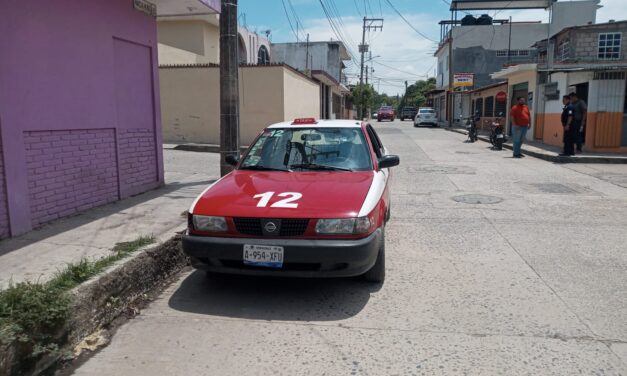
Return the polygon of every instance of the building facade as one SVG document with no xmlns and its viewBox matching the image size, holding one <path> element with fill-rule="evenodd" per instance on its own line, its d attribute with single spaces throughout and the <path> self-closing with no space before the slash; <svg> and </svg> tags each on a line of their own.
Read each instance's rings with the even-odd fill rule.
<svg viewBox="0 0 627 376">
<path fill-rule="evenodd" d="M 343 62 L 351 59 L 347 49 L 341 41 L 327 41 L 323 42 L 311 42 L 285 43 L 271 44 L 271 55 L 274 62 L 283 62 L 309 75 L 320 83 L 320 106 L 319 117 L 325 119 L 336 119 L 343 118 L 346 113 L 346 97 L 350 92 L 343 82 L 344 75 L 343 71 L 345 66 Z"/>
<path fill-rule="evenodd" d="M 171 1 L 159 0 L 145 7 L 130 0 L 97 0 L 89 1 L 61 0 L 52 2 L 22 1 L 0 1 L 0 164 L 0 237 L 19 235 L 47 222 L 158 187 L 163 184 L 163 170 L 157 60 L 157 32 L 155 16 L 159 11 L 178 13 L 189 12 L 188 8 Z M 191 0 L 203 12 L 209 11 L 212 2 Z"/>
<path fill-rule="evenodd" d="M 316 117 L 319 109 L 319 84 L 304 74 L 284 64 L 265 64 L 263 65 L 242 65 L 239 70 L 240 98 L 239 106 L 240 116 L 240 140 L 242 146 L 250 145 L 259 132 L 271 124 L 301 117 Z M 164 66 L 160 67 L 161 101 L 164 141 L 176 143 L 198 143 L 220 145 L 220 119 L 219 66 L 214 64 L 200 65 Z"/>
<path fill-rule="evenodd" d="M 532 134 L 535 139 L 551 145 L 561 145 L 563 132 L 560 121 L 562 95 L 574 92 L 583 100 L 587 102 L 588 110 L 585 133 L 585 150 L 598 152 L 627 153 L 627 53 L 624 48 L 627 41 L 627 21 L 621 21 L 566 28 L 551 38 L 537 42 L 540 60 L 533 70 L 529 70 L 523 83 L 514 67 L 509 68 L 493 75 L 495 78 L 508 80 L 511 85 L 526 83 L 529 95 L 535 98 L 534 109 L 534 120 L 536 125 Z"/>
<path fill-rule="evenodd" d="M 437 97 L 439 119 L 447 121 L 452 112 L 453 119 L 469 115 L 456 112 L 455 99 L 451 100 L 453 109 L 447 103 L 452 91 L 459 92 L 483 87 L 497 83 L 491 75 L 509 65 L 532 63 L 537 61 L 537 51 L 533 46 L 538 40 L 545 39 L 567 27 L 595 23 L 599 0 L 580 0 L 576 1 L 546 2 L 551 15 L 550 22 L 509 22 L 509 20 L 494 20 L 486 16 L 474 20 L 446 21 L 440 22 L 442 30 L 440 43 L 434 55 L 438 60 L 437 65 L 436 88 L 443 91 Z M 449 84 L 451 74 L 473 73 L 473 86 L 456 88 Z M 452 7 L 461 1 L 453 1 Z"/>
<path fill-rule="evenodd" d="M 162 65 L 199 64 L 218 64 L 220 59 L 219 46 L 220 41 L 219 20 L 219 14 L 200 14 L 198 15 L 171 15 L 158 17 L 158 40 L 159 62 Z M 242 27 L 238 27 L 238 56 L 241 64 L 266 64 L 270 62 L 270 43 L 267 38 Z"/>
</svg>

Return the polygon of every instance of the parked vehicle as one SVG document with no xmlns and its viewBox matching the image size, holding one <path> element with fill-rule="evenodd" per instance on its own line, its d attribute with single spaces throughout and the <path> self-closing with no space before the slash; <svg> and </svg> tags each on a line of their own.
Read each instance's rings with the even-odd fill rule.
<svg viewBox="0 0 627 376">
<path fill-rule="evenodd" d="M 402 122 L 406 119 L 415 119 L 418 110 L 414 107 L 403 107 L 400 112 L 400 113 L 399 117 Z"/>
<path fill-rule="evenodd" d="M 395 117 L 395 112 L 392 106 L 383 106 L 378 110 L 377 115 L 377 121 L 380 122 L 387 119 L 387 120 L 394 121 Z"/>
<path fill-rule="evenodd" d="M 468 118 L 466 123 L 466 127 L 468 131 L 468 140 L 469 142 L 473 143 L 478 140 L 478 133 L 477 126 L 480 120 L 480 118 L 478 112 L 473 116 Z"/>
<path fill-rule="evenodd" d="M 491 126 L 490 137 L 490 141 L 493 146 L 496 150 L 502 150 L 503 143 L 507 141 L 502 123 L 502 113 L 500 113 L 498 117 L 492 122 Z"/>
<path fill-rule="evenodd" d="M 213 272 L 236 274 L 302 277 L 348 277 L 361 275 L 368 281 L 383 282 L 385 275 L 385 226 L 390 216 L 390 168 L 399 164 L 399 156 L 388 154 L 372 126 L 368 123 L 349 120 L 333 120 L 297 119 L 293 122 L 274 124 L 265 129 L 251 145 L 242 158 L 227 156 L 226 162 L 235 166 L 234 170 L 207 188 L 191 205 L 188 216 L 188 229 L 182 240 L 183 251 L 191 257 L 193 267 Z"/>
<path fill-rule="evenodd" d="M 414 126 L 417 127 L 421 125 L 426 124 L 436 127 L 438 126 L 438 120 L 436 112 L 433 108 L 425 107 L 420 107 L 414 119 Z"/>
</svg>

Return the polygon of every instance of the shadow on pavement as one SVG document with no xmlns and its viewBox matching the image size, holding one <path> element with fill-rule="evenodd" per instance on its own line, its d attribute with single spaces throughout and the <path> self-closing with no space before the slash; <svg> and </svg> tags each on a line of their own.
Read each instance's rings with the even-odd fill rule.
<svg viewBox="0 0 627 376">
<path fill-rule="evenodd" d="M 371 293 L 381 289 L 381 284 L 373 284 L 357 279 L 296 279 L 222 275 L 207 275 L 202 271 L 194 271 L 181 284 L 171 297 L 168 304 L 173 309 L 185 312 L 216 316 L 262 320 L 307 321 L 326 321 L 347 319 L 359 313 L 367 304 Z"/>
<path fill-rule="evenodd" d="M 48 238 L 77 228 L 103 218 L 126 211 L 148 201 L 159 198 L 171 199 L 171 200 L 187 198 L 180 193 L 186 190 L 196 192 L 202 187 L 209 185 L 215 181 L 215 179 L 186 182 L 174 182 L 168 183 L 158 188 L 107 204 L 95 207 L 79 213 L 51 221 L 40 226 L 22 235 L 16 237 L 0 240 L 0 256 L 37 242 L 42 241 Z"/>
</svg>

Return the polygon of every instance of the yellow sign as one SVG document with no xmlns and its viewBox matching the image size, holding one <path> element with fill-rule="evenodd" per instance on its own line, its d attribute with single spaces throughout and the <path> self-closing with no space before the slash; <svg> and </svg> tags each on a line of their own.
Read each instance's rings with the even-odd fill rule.
<svg viewBox="0 0 627 376">
<path fill-rule="evenodd" d="M 454 80 L 453 84 L 454 88 L 463 87 L 472 87 L 474 84 L 474 74 L 470 73 L 458 73 L 454 74 Z"/>
</svg>

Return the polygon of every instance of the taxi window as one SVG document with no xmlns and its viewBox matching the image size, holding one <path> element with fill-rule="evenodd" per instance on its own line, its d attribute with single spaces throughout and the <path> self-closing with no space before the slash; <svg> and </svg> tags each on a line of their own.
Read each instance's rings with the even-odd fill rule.
<svg viewBox="0 0 627 376">
<path fill-rule="evenodd" d="M 373 149 L 375 153 L 378 158 L 382 157 L 384 153 L 384 148 L 377 134 L 372 126 L 368 124 L 367 127 L 368 134 L 372 144 Z"/>
<path fill-rule="evenodd" d="M 240 169 L 272 169 L 297 171 L 312 170 L 336 170 L 364 171 L 372 169 L 372 163 L 364 134 L 360 128 L 329 128 L 325 127 L 317 128 L 271 128 L 264 131 L 254 143 L 240 165 Z"/>
</svg>

